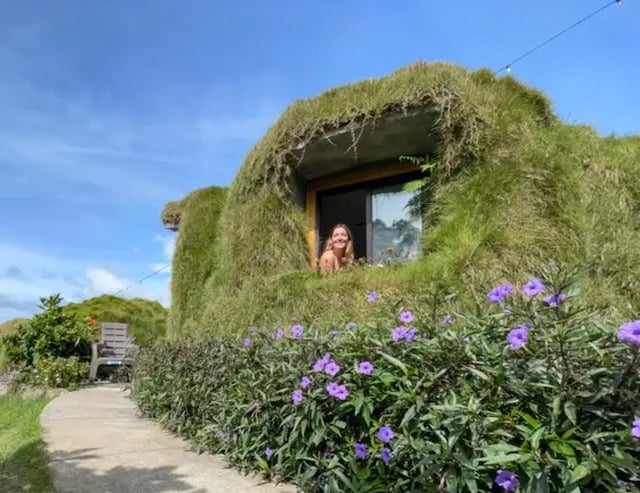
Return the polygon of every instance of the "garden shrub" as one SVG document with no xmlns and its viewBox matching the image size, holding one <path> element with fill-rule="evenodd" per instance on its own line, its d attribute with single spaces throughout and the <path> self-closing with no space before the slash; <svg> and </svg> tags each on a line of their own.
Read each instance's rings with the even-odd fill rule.
<svg viewBox="0 0 640 493">
<path fill-rule="evenodd" d="M 77 357 L 73 356 L 68 358 L 54 357 L 46 357 L 38 360 L 33 369 L 28 375 L 27 382 L 40 387 L 61 388 L 70 390 L 74 390 L 84 383 L 88 381 L 89 373 L 89 366 L 87 362 L 82 361 Z"/>
<path fill-rule="evenodd" d="M 29 321 L 21 325 L 14 334 L 6 335 L 2 340 L 6 359 L 24 373 L 25 381 L 56 383 L 74 386 L 79 382 L 80 375 L 89 374 L 84 370 L 91 355 L 91 346 L 93 329 L 90 324 L 61 307 L 62 299 L 58 293 L 46 298 L 40 298 L 42 312 L 37 314 Z"/>
<path fill-rule="evenodd" d="M 237 468 L 262 471 L 267 477 L 296 482 L 305 492 L 356 492 L 597 491 L 640 491 L 640 402 L 639 381 L 640 321 L 623 323 L 619 328 L 580 305 L 576 284 L 568 273 L 553 266 L 518 289 L 507 282 L 493 289 L 473 314 L 448 313 L 442 299 L 431 306 L 400 304 L 389 314 L 374 291 L 367 296 L 371 311 L 367 322 L 345 319 L 340 326 L 326 326 L 320 319 L 282 329 L 250 329 L 241 337 L 164 342 L 141 353 L 135 373 L 133 394 L 141 411 L 211 453 L 223 453 Z"/>
</svg>

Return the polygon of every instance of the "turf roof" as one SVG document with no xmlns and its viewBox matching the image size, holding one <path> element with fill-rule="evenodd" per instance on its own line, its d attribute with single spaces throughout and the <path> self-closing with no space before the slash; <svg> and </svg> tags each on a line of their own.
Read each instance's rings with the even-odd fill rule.
<svg viewBox="0 0 640 493">
<path fill-rule="evenodd" d="M 640 240 L 636 216 L 640 174 L 633 164 L 639 159 L 639 138 L 601 138 L 591 128 L 564 124 L 553 113 L 550 101 L 538 91 L 525 86 L 509 76 L 497 78 L 487 70 L 472 72 L 450 64 L 419 62 L 380 79 L 371 79 L 327 91 L 318 97 L 293 103 L 249 153 L 223 201 L 215 199 L 209 208 L 206 197 L 170 204 L 166 216 L 179 214 L 185 255 L 175 257 L 174 268 L 191 274 L 174 279 L 174 297 L 191 290 L 194 282 L 203 287 L 197 303 L 173 306 L 171 334 L 191 332 L 233 332 L 253 323 L 285 323 L 293 316 L 338 318 L 365 314 L 364 296 L 344 296 L 344 290 L 361 294 L 372 288 L 418 297 L 438 285 L 442 292 L 457 291 L 461 301 L 473 299 L 493 282 L 506 278 L 515 281 L 551 259 L 579 266 L 586 297 L 596 305 L 615 307 L 610 313 L 627 313 L 640 308 L 640 256 L 630 245 Z M 305 159 L 300 150 L 338 129 L 368 125 L 392 113 L 407 114 L 415 108 L 437 115 L 428 138 L 436 142 L 433 154 L 436 164 L 429 182 L 431 202 L 424 219 L 424 256 L 418 263 L 382 273 L 369 269 L 321 279 L 308 272 L 305 213 L 295 198 L 296 167 Z M 352 146 L 357 152 L 359 132 L 352 131 Z M 182 231 L 182 224 L 192 215 L 190 232 Z"/>
</svg>

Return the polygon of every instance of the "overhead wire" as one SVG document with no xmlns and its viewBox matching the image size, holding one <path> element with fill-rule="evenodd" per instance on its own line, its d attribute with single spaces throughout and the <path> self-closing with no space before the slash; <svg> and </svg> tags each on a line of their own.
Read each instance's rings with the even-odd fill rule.
<svg viewBox="0 0 640 493">
<path fill-rule="evenodd" d="M 587 15 L 559 32 L 539 44 L 511 61 L 496 71 L 496 75 L 505 72 L 510 72 L 512 67 L 517 63 L 528 57 L 537 51 L 563 35 L 589 20 L 601 13 L 613 5 L 620 5 L 623 0 L 612 0 Z"/>
<path fill-rule="evenodd" d="M 112 294 L 112 296 L 116 296 L 121 293 L 126 291 L 132 287 L 143 282 L 148 279 L 157 275 L 171 266 L 170 264 L 167 264 L 148 275 L 124 287 Z"/>
</svg>

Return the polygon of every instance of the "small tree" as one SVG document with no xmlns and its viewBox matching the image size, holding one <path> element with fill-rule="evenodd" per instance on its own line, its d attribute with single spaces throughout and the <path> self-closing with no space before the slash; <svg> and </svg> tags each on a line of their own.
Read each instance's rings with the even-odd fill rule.
<svg viewBox="0 0 640 493">
<path fill-rule="evenodd" d="M 29 322 L 22 325 L 16 333 L 5 337 L 3 341 L 6 348 L 8 359 L 13 363 L 26 368 L 33 368 L 42 358 L 67 358 L 76 357 L 81 360 L 88 360 L 90 356 L 91 332 L 89 325 L 83 322 L 76 316 L 65 311 L 61 305 L 63 300 L 59 293 L 45 298 L 40 298 L 39 308 L 43 311 L 35 315 Z"/>
</svg>

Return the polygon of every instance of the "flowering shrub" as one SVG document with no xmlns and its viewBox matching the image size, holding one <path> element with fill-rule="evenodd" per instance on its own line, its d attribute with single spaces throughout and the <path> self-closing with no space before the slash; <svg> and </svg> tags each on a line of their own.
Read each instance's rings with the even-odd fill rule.
<svg viewBox="0 0 640 493">
<path fill-rule="evenodd" d="M 223 453 L 233 465 L 245 470 L 261 470 L 269 477 L 295 481 L 305 492 L 505 491 L 640 491 L 640 406 L 639 377 L 640 321 L 627 321 L 619 328 L 601 321 L 578 305 L 568 276 L 554 267 L 539 278 L 532 279 L 520 287 L 506 283 L 489 291 L 483 308 L 473 315 L 440 313 L 437 325 L 422 322 L 411 307 L 403 307 L 386 318 L 328 327 L 314 323 L 270 330 L 250 328 L 242 338 L 161 344 L 141 354 L 134 381 L 134 395 L 142 412 L 210 452 Z M 379 295 L 364 294 L 373 305 Z"/>
</svg>

